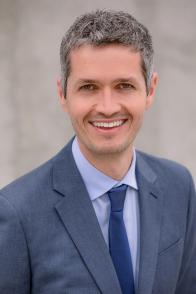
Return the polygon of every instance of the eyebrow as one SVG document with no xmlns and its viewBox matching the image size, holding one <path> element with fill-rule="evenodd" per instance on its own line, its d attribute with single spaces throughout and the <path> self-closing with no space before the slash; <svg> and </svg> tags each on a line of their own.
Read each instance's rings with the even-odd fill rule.
<svg viewBox="0 0 196 294">
<path fill-rule="evenodd" d="M 129 77 L 125 78 L 120 78 L 113 81 L 115 82 L 130 82 L 137 83 L 137 80 L 133 77 Z"/>
<path fill-rule="evenodd" d="M 98 81 L 99 80 L 87 79 L 79 79 L 77 82 L 77 84 L 88 83 L 97 83 Z"/>
<path fill-rule="evenodd" d="M 128 77 L 126 78 L 118 78 L 112 81 L 112 83 L 123 82 L 130 82 L 137 83 L 137 80 L 133 77 Z M 89 83 L 98 83 L 101 81 L 94 79 L 90 79 L 86 78 L 88 79 L 79 79 L 77 82 L 77 84 L 87 83 L 91 84 Z"/>
</svg>

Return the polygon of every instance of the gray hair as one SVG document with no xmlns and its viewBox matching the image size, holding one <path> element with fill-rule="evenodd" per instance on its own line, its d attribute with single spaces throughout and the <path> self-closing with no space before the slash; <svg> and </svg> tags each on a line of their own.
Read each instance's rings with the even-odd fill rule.
<svg viewBox="0 0 196 294">
<path fill-rule="evenodd" d="M 130 47 L 135 51 L 140 53 L 142 62 L 141 63 L 142 72 L 145 80 L 147 92 L 149 91 L 153 70 L 153 58 L 154 52 L 152 43 L 152 39 L 146 27 L 140 23 L 131 15 L 122 11 L 100 10 L 96 10 L 95 12 L 87 13 L 77 18 L 75 21 L 63 37 L 60 48 L 60 61 L 61 67 L 62 85 L 65 96 L 66 94 L 67 80 L 70 74 L 71 69 L 70 58 L 70 53 L 73 49 L 78 48 L 82 45 L 87 44 L 98 46 L 114 43 Z"/>
</svg>

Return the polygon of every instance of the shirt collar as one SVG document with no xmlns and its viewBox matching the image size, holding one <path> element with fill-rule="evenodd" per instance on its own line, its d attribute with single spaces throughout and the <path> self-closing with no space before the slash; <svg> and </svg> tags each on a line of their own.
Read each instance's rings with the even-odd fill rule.
<svg viewBox="0 0 196 294">
<path fill-rule="evenodd" d="M 122 180 L 120 181 L 115 180 L 108 176 L 103 173 L 94 167 L 85 157 L 80 150 L 76 136 L 72 144 L 72 151 L 75 162 L 80 173 L 83 179 L 85 184 L 91 200 L 94 200 L 104 194 L 108 191 L 113 187 L 118 185 L 125 184 L 134 189 L 138 190 L 138 189 L 135 172 L 136 158 L 136 153 L 134 149 L 133 152 L 133 157 L 131 165 L 128 171 Z"/>
</svg>

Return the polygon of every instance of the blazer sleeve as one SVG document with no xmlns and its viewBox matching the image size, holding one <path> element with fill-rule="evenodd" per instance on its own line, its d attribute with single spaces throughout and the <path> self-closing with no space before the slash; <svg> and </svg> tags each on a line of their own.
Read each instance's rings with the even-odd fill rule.
<svg viewBox="0 0 196 294">
<path fill-rule="evenodd" d="M 0 293 L 5 294 L 30 294 L 30 274 L 28 252 L 25 236 L 21 223 L 15 209 L 11 205 L 1 194 L 0 197 Z"/>
<path fill-rule="evenodd" d="M 181 270 L 175 294 L 195 294 L 196 292 L 196 196 L 195 187 L 192 179 L 189 173 L 189 206 L 187 216 L 187 225 L 186 236 L 184 246 L 184 252 L 181 266 Z"/>
</svg>

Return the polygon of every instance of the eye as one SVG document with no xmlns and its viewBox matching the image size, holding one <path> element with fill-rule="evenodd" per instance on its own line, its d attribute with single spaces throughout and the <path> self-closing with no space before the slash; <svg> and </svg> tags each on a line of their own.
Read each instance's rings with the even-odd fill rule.
<svg viewBox="0 0 196 294">
<path fill-rule="evenodd" d="M 128 83 L 124 83 L 126 82 L 122 83 L 121 83 L 116 86 L 118 89 L 123 90 L 130 90 L 134 89 L 134 86 L 132 84 Z"/>
<path fill-rule="evenodd" d="M 81 86 L 80 86 L 79 90 L 92 91 L 97 89 L 97 86 L 93 84 L 85 84 Z"/>
</svg>

